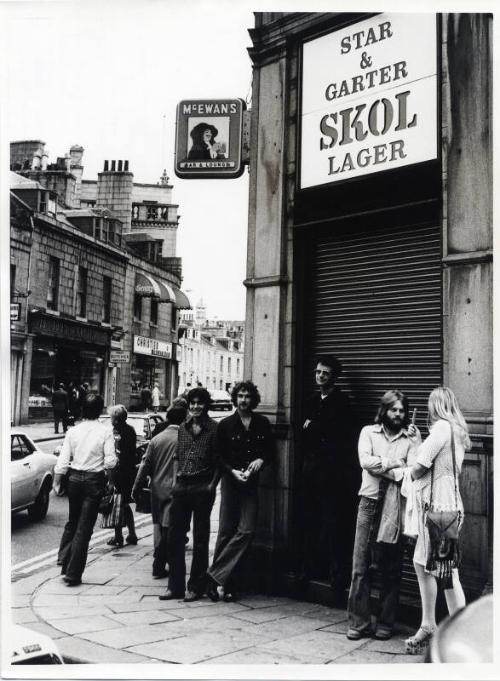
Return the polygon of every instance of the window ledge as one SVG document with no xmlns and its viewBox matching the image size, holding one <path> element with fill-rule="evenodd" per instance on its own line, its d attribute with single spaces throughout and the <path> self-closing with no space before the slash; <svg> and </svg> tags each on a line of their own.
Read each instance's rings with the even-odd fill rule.
<svg viewBox="0 0 500 681">
<path fill-rule="evenodd" d="M 87 317 L 83 317 L 76 315 L 75 317 L 77 321 L 86 323 L 88 322 L 88 318 Z"/>
<path fill-rule="evenodd" d="M 46 308 L 46 313 L 55 316 L 60 316 L 60 311 L 58 310 L 54 310 Z"/>
</svg>

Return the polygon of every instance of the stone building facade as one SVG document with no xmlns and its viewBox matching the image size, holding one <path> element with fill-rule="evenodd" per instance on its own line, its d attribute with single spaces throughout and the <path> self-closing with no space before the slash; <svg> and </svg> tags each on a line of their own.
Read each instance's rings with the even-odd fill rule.
<svg viewBox="0 0 500 681">
<path fill-rule="evenodd" d="M 297 526 L 301 511 L 299 498 L 302 452 L 299 444 L 304 398 L 314 390 L 312 369 L 318 353 L 335 353 L 345 366 L 339 385 L 349 394 L 361 424 L 372 422 L 380 396 L 387 388 L 400 387 L 418 409 L 417 425 L 426 433 L 427 395 L 440 382 L 453 388 L 467 418 L 474 446 L 464 462 L 461 486 L 466 510 L 461 574 L 467 594 L 476 595 L 491 587 L 493 503 L 492 282 L 492 16 L 485 14 L 448 14 L 419 17 L 431 27 L 419 40 L 416 63 L 425 62 L 433 68 L 429 99 L 431 130 L 419 141 L 422 147 L 435 142 L 435 153 L 410 164 L 393 154 L 398 163 L 391 169 L 389 147 L 357 156 L 358 168 L 351 178 L 338 182 L 338 173 L 352 170 L 357 157 L 346 158 L 350 147 L 337 144 L 367 139 L 380 146 L 389 127 L 398 123 L 397 113 L 389 122 L 389 94 L 378 94 L 378 105 L 360 86 L 367 78 L 360 48 L 357 63 L 361 80 L 346 79 L 343 56 L 359 41 L 367 41 L 365 58 L 375 53 L 381 25 L 391 25 L 394 16 L 357 13 L 257 13 L 250 52 L 254 70 L 252 103 L 245 371 L 261 387 L 263 411 L 274 421 L 279 444 L 276 466 L 262 475 L 259 529 L 253 552 L 255 570 L 264 586 L 293 589 L 297 574 Z M 307 113 L 312 110 L 315 96 L 325 104 L 325 119 L 319 120 L 315 142 L 306 147 Z M 309 68 L 315 48 L 330 69 L 325 83 Z M 323 153 L 325 177 L 321 182 L 307 181 L 317 170 L 308 159 Z M 309 589 L 327 599 L 326 575 L 319 570 Z M 416 595 L 416 581 L 411 565 L 405 566 L 405 593 Z M 354 104 L 333 94 L 337 92 L 349 96 L 349 88 L 359 87 Z M 409 32 L 416 17 L 400 15 L 403 29 Z M 378 71 L 381 81 L 395 70 Z M 375 107 L 367 121 L 365 107 Z M 395 54 L 392 65 L 405 58 Z"/>
<path fill-rule="evenodd" d="M 121 402 L 131 409 L 140 409 L 140 390 L 157 382 L 162 393 L 162 404 L 167 406 L 178 389 L 177 354 L 177 328 L 180 310 L 191 306 L 181 288 L 181 259 L 175 256 L 175 238 L 166 237 L 168 257 L 163 257 L 163 234 L 150 235 L 147 229 L 132 233 L 132 213 L 133 175 L 128 169 L 128 162 L 112 161 L 92 185 L 93 194 L 83 180 L 82 147 L 75 145 L 67 156 L 50 166 L 43 141 L 11 143 L 11 167 L 18 170 L 11 178 L 11 329 L 12 339 L 11 368 L 12 420 L 15 424 L 51 415 L 50 396 L 55 383 L 89 384 L 90 389 L 104 394 L 107 405 Z M 172 188 L 163 184 L 149 186 L 148 200 L 152 201 L 155 186 L 163 201 Z M 177 231 L 177 221 L 176 205 L 169 211 L 170 230 Z"/>
</svg>

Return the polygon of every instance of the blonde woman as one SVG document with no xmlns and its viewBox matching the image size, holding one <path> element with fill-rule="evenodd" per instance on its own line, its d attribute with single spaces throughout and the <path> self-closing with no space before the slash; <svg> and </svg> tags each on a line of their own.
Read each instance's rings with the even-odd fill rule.
<svg viewBox="0 0 500 681">
<path fill-rule="evenodd" d="M 449 614 L 453 613 L 465 606 L 465 598 L 458 574 L 458 548 L 453 546 L 447 556 L 439 556 L 440 567 L 438 571 L 430 569 L 433 562 L 428 531 L 425 524 L 426 512 L 430 504 L 433 511 L 460 511 L 460 526 L 464 517 L 458 482 L 465 450 L 471 448 L 467 425 L 461 412 L 454 393 L 448 387 L 437 387 L 430 394 L 428 402 L 429 435 L 418 449 L 416 462 L 410 471 L 415 488 L 418 519 L 418 532 L 413 561 L 417 576 L 422 604 L 422 616 L 421 625 L 415 635 L 406 640 L 405 645 L 407 654 L 420 654 L 425 650 L 436 628 L 435 611 L 438 585 L 443 587 Z"/>
</svg>

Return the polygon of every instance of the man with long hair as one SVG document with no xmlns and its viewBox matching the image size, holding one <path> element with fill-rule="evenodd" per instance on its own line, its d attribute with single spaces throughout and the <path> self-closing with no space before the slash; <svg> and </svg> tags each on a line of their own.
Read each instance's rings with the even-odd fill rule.
<svg viewBox="0 0 500 681">
<path fill-rule="evenodd" d="M 212 565 L 208 572 L 207 595 L 214 601 L 219 600 L 218 586 L 224 587 L 224 601 L 234 601 L 236 597 L 235 573 L 251 543 L 256 529 L 258 504 L 258 482 L 259 472 L 272 458 L 274 445 L 270 422 L 264 415 L 253 412 L 260 402 L 260 395 L 256 386 L 250 381 L 242 381 L 234 386 L 231 396 L 236 411 L 219 423 L 217 431 L 217 448 L 223 473 L 221 484 L 221 502 L 218 535 Z"/>
<path fill-rule="evenodd" d="M 370 599 L 373 574 L 379 572 L 381 584 L 378 616 L 374 637 L 382 641 L 391 638 L 399 596 L 404 546 L 400 485 L 408 459 L 412 460 L 421 439 L 417 428 L 409 422 L 409 403 L 407 398 L 400 390 L 394 389 L 386 392 L 382 397 L 374 424 L 366 426 L 361 430 L 358 446 L 359 461 L 362 469 L 362 475 L 353 558 L 352 578 L 348 602 L 348 625 L 347 638 L 354 641 L 372 635 Z"/>
<path fill-rule="evenodd" d="M 210 515 L 215 499 L 216 488 L 220 475 L 218 471 L 216 447 L 216 437 L 217 423 L 207 415 L 212 401 L 209 392 L 203 388 L 193 388 L 187 396 L 189 414 L 184 423 L 179 426 L 177 453 L 178 466 L 176 481 L 172 491 L 172 499 L 168 540 L 169 548 L 170 572 L 167 592 L 160 596 L 160 601 L 181 598 L 188 602 L 202 598 L 205 592 L 209 553 Z M 185 537 L 191 521 L 193 517 L 193 551 L 191 568 L 186 590 Z"/>
</svg>

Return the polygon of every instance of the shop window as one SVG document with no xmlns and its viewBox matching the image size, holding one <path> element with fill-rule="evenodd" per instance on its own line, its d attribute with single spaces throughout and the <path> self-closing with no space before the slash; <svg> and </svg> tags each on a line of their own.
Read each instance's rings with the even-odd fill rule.
<svg viewBox="0 0 500 681">
<path fill-rule="evenodd" d="M 111 319 L 111 308 L 112 286 L 112 281 L 110 277 L 104 276 L 103 279 L 103 292 L 102 315 L 102 321 L 105 323 L 110 323 Z"/>
<path fill-rule="evenodd" d="M 82 317 L 86 317 L 87 303 L 87 269 L 82 266 L 78 267 L 77 278 L 76 303 L 76 316 Z"/>
<path fill-rule="evenodd" d="M 134 304 L 133 313 L 134 319 L 141 320 L 142 318 L 142 296 L 135 294 L 134 299 Z"/>
<path fill-rule="evenodd" d="M 157 325 L 158 323 L 158 301 L 156 300 L 151 299 L 150 316 L 150 320 L 151 324 Z"/>
<path fill-rule="evenodd" d="M 47 302 L 47 309 L 52 310 L 58 310 L 59 276 L 60 278 L 60 262 L 58 258 L 50 256 L 49 259 L 49 274 L 48 279 Z"/>
</svg>

